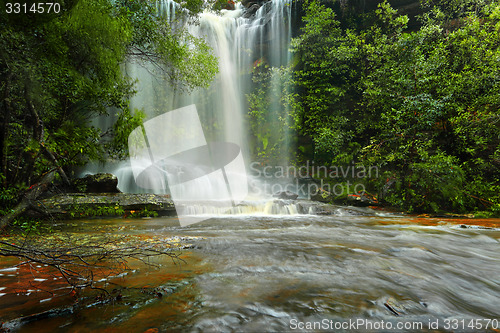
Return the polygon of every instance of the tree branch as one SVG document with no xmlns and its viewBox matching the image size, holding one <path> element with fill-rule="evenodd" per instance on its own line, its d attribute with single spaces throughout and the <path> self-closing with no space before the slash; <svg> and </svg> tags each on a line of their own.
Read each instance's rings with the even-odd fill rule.
<svg viewBox="0 0 500 333">
<path fill-rule="evenodd" d="M 106 269 L 106 277 L 126 269 L 128 259 L 134 259 L 139 260 L 147 265 L 154 265 L 148 261 L 148 258 L 167 255 L 175 261 L 184 262 L 169 248 L 154 248 L 147 244 L 141 243 L 134 245 L 123 245 L 117 240 L 100 241 L 97 245 L 93 240 L 92 245 L 84 244 L 77 244 L 72 238 L 64 239 L 66 246 L 59 246 L 59 244 L 51 244 L 44 241 L 28 241 L 21 245 L 5 241 L 0 241 L 0 256 L 16 257 L 24 260 L 16 266 L 29 265 L 35 263 L 55 268 L 64 279 L 73 289 L 87 287 L 95 289 L 102 289 L 95 286 L 95 271 Z"/>
<path fill-rule="evenodd" d="M 32 185 L 28 191 L 24 195 L 22 199 L 16 207 L 12 211 L 12 212 L 4 216 L 0 220 L 0 230 L 2 230 L 8 225 L 17 217 L 24 213 L 27 209 L 31 207 L 33 201 L 37 199 L 41 194 L 45 192 L 50 184 L 54 178 L 54 171 L 50 171 L 49 173 L 45 174 L 42 178 L 38 184 Z"/>
<path fill-rule="evenodd" d="M 40 118 L 31 100 L 29 94 L 28 89 L 29 88 L 25 87 L 25 97 L 28 108 L 31 114 L 35 118 L 34 132 L 35 138 L 38 142 L 43 153 L 52 163 L 56 167 L 59 174 L 63 180 L 67 185 L 71 185 L 69 179 L 64 171 L 60 165 L 57 159 L 53 153 L 45 146 L 44 139 L 44 131 L 43 122 Z"/>
</svg>

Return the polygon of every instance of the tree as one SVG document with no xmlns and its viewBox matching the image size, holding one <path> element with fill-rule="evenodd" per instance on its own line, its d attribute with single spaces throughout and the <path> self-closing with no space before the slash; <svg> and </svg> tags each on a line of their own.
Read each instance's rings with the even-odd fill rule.
<svg viewBox="0 0 500 333">
<path fill-rule="evenodd" d="M 293 77 L 300 91 L 294 96 L 295 121 L 302 134 L 309 137 L 314 144 L 314 159 L 319 162 L 339 164 L 349 162 L 381 166 L 385 172 L 383 179 L 379 179 L 378 192 L 390 204 L 412 211 L 439 211 L 445 209 L 459 211 L 479 209 L 498 209 L 499 149 L 498 93 L 499 53 L 499 2 L 474 3 L 474 10 L 464 12 L 448 9 L 441 3 L 446 18 L 440 21 L 427 19 L 417 31 L 406 31 L 407 17 L 401 16 L 384 0 L 373 13 L 364 14 L 364 22 L 353 28 L 344 28 L 331 9 L 314 1 L 308 3 L 301 36 L 294 40 L 293 47 L 298 59 Z"/>
<path fill-rule="evenodd" d="M 171 21 L 157 12 L 156 1 L 120 0 L 117 4 L 120 15 L 126 18 L 132 27 L 132 39 L 129 45 L 127 55 L 129 59 L 146 63 L 152 64 L 156 70 L 156 74 L 164 76 L 180 89 L 190 90 L 196 87 L 207 87 L 218 71 L 217 60 L 205 40 L 190 35 L 184 22 L 197 21 L 197 14 L 203 9 L 204 1 L 194 0 L 183 2 L 183 6 L 177 9 L 178 17 L 175 21 Z"/>
<path fill-rule="evenodd" d="M 187 89 L 202 85 L 207 85 L 217 70 L 216 59 L 203 41 L 192 37 L 180 26 L 173 29 L 170 23 L 156 13 L 153 1 L 129 1 L 113 2 L 105 0 L 95 1 L 61 2 L 62 12 L 28 21 L 29 14 L 0 14 L 0 45 L 2 52 L 0 56 L 1 100 L 0 125 L 2 129 L 0 140 L 0 178 L 4 193 L 14 194 L 9 190 L 13 186 L 23 191 L 50 171 L 57 170 L 60 179 L 67 183 L 73 166 L 82 165 L 91 160 L 105 160 L 110 154 L 116 157 L 125 157 L 128 133 L 140 123 L 143 116 L 140 112 L 133 115 L 128 109 L 128 100 L 134 92 L 131 80 L 122 73 L 121 66 L 129 57 L 139 57 L 155 63 L 158 69 L 179 84 L 184 83 Z M 112 128 L 102 131 L 92 124 L 97 115 L 105 115 L 111 112 L 116 113 L 118 120 Z M 186 4 L 199 10 L 195 0 Z"/>
<path fill-rule="evenodd" d="M 491 7 L 481 18 L 474 16 L 461 20 L 459 28 L 450 32 L 437 25 L 424 25 L 419 31 L 402 35 L 391 47 L 385 58 L 387 62 L 372 73 L 364 83 L 370 87 L 370 94 L 365 94 L 365 105 L 380 111 L 379 134 L 365 150 L 375 160 L 384 163 L 393 171 L 401 187 L 390 201 L 410 210 L 437 211 L 443 208 L 461 211 L 477 207 L 490 208 L 498 198 L 494 185 L 498 179 L 498 159 L 494 156 L 499 144 L 498 137 L 499 130 L 497 117 L 499 105 L 497 76 L 500 69 L 495 61 L 499 54 L 496 7 Z"/>
</svg>

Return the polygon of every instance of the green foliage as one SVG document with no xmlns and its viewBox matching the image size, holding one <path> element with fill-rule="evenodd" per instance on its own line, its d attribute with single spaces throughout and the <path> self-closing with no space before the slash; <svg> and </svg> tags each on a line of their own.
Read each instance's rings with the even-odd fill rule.
<svg viewBox="0 0 500 333">
<path fill-rule="evenodd" d="M 400 15 L 384 0 L 372 14 L 366 14 L 365 25 L 357 29 L 346 29 L 337 19 L 333 10 L 316 1 L 307 2 L 302 34 L 291 43 L 297 59 L 293 69 L 293 79 L 299 90 L 293 97 L 293 111 L 296 128 L 314 143 L 314 161 L 340 165 L 353 161 L 381 167 L 386 177 L 378 179 L 379 196 L 390 204 L 412 211 L 434 211 L 449 210 L 458 211 L 485 210 L 494 211 L 499 203 L 500 89 L 500 2 L 496 1 L 423 1 L 425 11 L 421 18 L 424 23 L 417 31 L 405 31 L 409 18 Z"/>
<path fill-rule="evenodd" d="M 215 11 L 219 11 L 223 9 L 230 9 L 235 8 L 235 2 L 232 0 L 215 0 L 210 2 L 212 2 L 212 4 L 210 7 L 211 10 Z"/>
<path fill-rule="evenodd" d="M 359 86 L 364 74 L 371 66 L 369 62 L 369 52 L 373 52 L 373 46 L 367 45 L 367 39 L 376 34 L 380 34 L 380 28 L 374 26 L 374 30 L 363 35 L 349 29 L 343 30 L 332 9 L 313 1 L 308 6 L 304 19 L 306 23 L 302 35 L 292 41 L 292 50 L 299 58 L 299 62 L 294 71 L 294 82 L 297 87 L 297 92 L 294 98 L 294 111 L 296 126 L 300 134 L 311 137 L 314 144 L 314 159 L 322 163 L 339 163 L 337 156 L 343 155 L 353 140 L 360 141 L 370 133 L 365 129 L 373 116 L 367 113 L 361 115 L 358 104 L 362 97 L 362 91 Z M 385 18 L 385 10 L 379 14 Z M 342 156 L 339 160 L 345 160 L 347 156 Z"/>
<path fill-rule="evenodd" d="M 11 212 L 18 200 L 18 194 L 19 190 L 13 187 L 8 187 L 10 188 L 0 188 L 0 216 L 2 216 L 6 215 Z"/>
<path fill-rule="evenodd" d="M 464 180 L 464 175 L 455 158 L 446 155 L 442 153 L 438 153 L 429 157 L 426 151 L 422 151 L 421 160 L 410 164 L 404 174 L 400 174 L 403 178 L 398 179 L 394 188 L 388 191 L 388 196 L 384 199 L 393 205 L 401 207 L 410 212 L 438 212 L 444 210 L 450 210 L 463 212 L 464 206 L 465 195 L 462 191 Z"/>
<path fill-rule="evenodd" d="M 365 100 L 372 107 L 381 113 L 381 120 L 378 124 L 380 133 L 367 148 L 372 163 L 382 162 L 398 172 L 398 179 L 405 180 L 408 184 L 402 187 L 398 205 L 411 210 L 436 211 L 440 209 L 452 209 L 456 211 L 471 210 L 490 198 L 491 193 L 485 189 L 473 196 L 478 188 L 477 179 L 494 179 L 499 177 L 494 155 L 499 143 L 498 110 L 499 102 L 497 73 L 500 69 L 498 62 L 491 59 L 500 57 L 498 34 L 492 22 L 471 17 L 458 29 L 448 34 L 437 25 L 426 25 L 417 32 L 405 34 L 397 40 L 385 66 L 380 66 L 365 82 L 371 89 Z M 425 174 L 425 170 L 434 170 L 438 161 L 447 162 L 451 171 L 463 170 L 463 173 L 450 173 L 450 177 L 437 176 L 433 173 Z M 411 182 L 423 185 L 410 187 Z"/>
<path fill-rule="evenodd" d="M 158 215 L 158 213 L 156 211 L 152 210 L 148 210 L 146 206 L 145 208 L 142 209 L 137 211 L 130 211 L 130 217 L 138 218 L 141 217 L 157 217 Z"/>
<path fill-rule="evenodd" d="M 407 16 L 397 15 L 397 10 L 393 9 L 387 0 L 385 0 L 381 3 L 379 3 L 378 8 L 375 12 L 377 17 L 380 22 L 379 26 L 384 29 L 386 33 L 399 33 L 403 31 L 407 26 L 409 20 Z"/>
<path fill-rule="evenodd" d="M 425 11 L 420 17 L 423 22 L 430 24 L 438 23 L 439 24 L 447 24 L 450 20 L 463 17 L 470 15 L 480 15 L 483 10 L 489 6 L 489 4 L 494 3 L 494 1 L 488 0 L 420 0 L 421 4 Z"/>
<path fill-rule="evenodd" d="M 135 110 L 133 116 L 128 110 L 117 113 L 117 118 L 110 133 L 111 137 L 111 141 L 107 146 L 111 156 L 116 159 L 125 159 L 128 155 L 128 150 L 125 150 L 122 148 L 128 145 L 128 139 L 131 132 L 136 128 L 142 124 L 145 118 L 145 114 L 139 110 Z"/>
<path fill-rule="evenodd" d="M 12 223 L 13 227 L 20 229 L 23 234 L 38 234 L 43 231 L 50 231 L 51 229 L 45 225 L 40 220 L 29 217 L 18 217 Z M 18 201 L 19 192 L 21 192 L 21 189 L 13 187 L 6 188 L 0 188 L 0 216 L 6 215 L 12 212 Z"/>
<path fill-rule="evenodd" d="M 24 236 L 31 235 L 35 234 L 38 235 L 44 232 L 52 232 L 52 227 L 48 226 L 41 221 L 40 220 L 28 217 L 20 217 L 15 219 L 12 224 L 14 228 L 19 228 Z"/>
<path fill-rule="evenodd" d="M 108 216 L 115 217 L 157 217 L 158 213 L 145 207 L 139 210 L 125 211 L 122 206 L 116 205 L 105 205 L 91 206 L 77 205 L 73 205 L 68 208 L 67 213 L 71 218 L 88 218 Z"/>
<path fill-rule="evenodd" d="M 122 65 L 131 58 L 154 64 L 159 74 L 168 76 L 180 88 L 192 89 L 197 86 L 207 86 L 217 71 L 217 60 L 205 42 L 190 35 L 181 25 L 168 21 L 156 11 L 156 2 L 131 0 L 113 1 L 106 0 L 84 1 L 68 1 L 60 1 L 62 9 L 60 14 L 27 21 L 18 16 L 0 13 L 0 97 L 0 171 L 3 189 L 34 184 L 40 176 L 53 169 L 63 170 L 70 175 L 73 167 L 84 165 L 90 161 L 104 161 L 110 158 L 125 158 L 127 154 L 127 140 L 129 132 L 141 123 L 144 116 L 141 112 L 130 113 L 128 102 L 134 92 L 132 80 L 123 73 Z M 108 128 L 97 129 L 95 119 L 109 113 L 116 116 L 117 122 Z M 192 14 L 202 10 L 203 0 L 186 1 L 183 5 Z"/>
<path fill-rule="evenodd" d="M 294 122 L 290 112 L 290 73 L 286 68 L 271 68 L 262 64 L 255 67 L 253 71 L 252 78 L 255 85 L 255 89 L 252 93 L 247 95 L 249 106 L 249 115 L 251 128 L 251 132 L 254 136 L 251 142 L 251 148 L 253 155 L 263 162 L 270 163 L 283 163 L 291 153 L 292 142 L 284 142 L 290 136 L 286 134 L 291 132 Z"/>
<path fill-rule="evenodd" d="M 68 211 L 69 215 L 73 218 L 93 217 L 106 216 L 123 216 L 125 212 L 123 208 L 119 206 L 115 205 L 108 206 L 104 205 L 100 206 L 92 207 L 74 205 L 69 207 Z"/>
<path fill-rule="evenodd" d="M 132 92 L 130 83 L 121 73 L 120 65 L 126 54 L 131 34 L 130 26 L 125 19 L 114 15 L 112 6 L 107 0 L 82 1 L 63 14 L 38 26 L 30 25 L 19 27 L 0 24 L 0 45 L 5 51 L 0 59 L 0 74 L 3 83 L 0 89 L 9 103 L 2 103 L 1 122 L 5 135 L 1 143 L 2 174 L 6 177 L 4 184 L 32 184 L 39 175 L 54 167 L 54 158 L 58 166 L 65 168 L 86 163 L 89 159 L 99 159 L 105 156 L 99 131 L 91 125 L 92 118 L 99 114 L 105 114 L 109 107 L 125 108 Z"/>
<path fill-rule="evenodd" d="M 165 77 L 180 88 L 190 90 L 196 87 L 208 87 L 218 70 L 217 59 L 204 39 L 194 37 L 188 33 L 187 28 L 180 24 L 170 22 L 156 10 L 156 1 L 121 0 L 117 2 L 119 13 L 132 25 L 132 39 L 129 50 L 129 55 L 146 63 L 153 65 L 157 74 Z M 177 15 L 194 15 L 202 10 L 204 2 L 199 0 L 182 1 L 182 7 L 188 11 L 177 9 Z"/>
</svg>

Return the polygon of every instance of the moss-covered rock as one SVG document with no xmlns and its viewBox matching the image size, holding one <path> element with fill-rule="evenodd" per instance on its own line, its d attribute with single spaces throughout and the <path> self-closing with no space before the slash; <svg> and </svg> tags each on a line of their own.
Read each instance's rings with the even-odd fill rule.
<svg viewBox="0 0 500 333">
<path fill-rule="evenodd" d="M 73 184 L 74 188 L 79 192 L 84 193 L 118 193 L 120 192 L 117 187 L 118 183 L 118 180 L 116 176 L 110 173 L 98 173 L 96 174 L 89 174 L 82 178 L 74 179 Z"/>
<path fill-rule="evenodd" d="M 147 212 L 156 215 L 175 215 L 176 213 L 174 204 L 168 195 L 144 194 L 127 194 L 123 193 L 109 194 L 99 194 L 71 193 L 69 194 L 62 194 L 41 200 L 37 204 L 37 214 L 44 214 L 50 216 L 56 216 L 62 218 L 68 217 L 69 218 L 81 216 L 111 216 L 128 215 L 136 216 L 135 212 Z"/>
</svg>

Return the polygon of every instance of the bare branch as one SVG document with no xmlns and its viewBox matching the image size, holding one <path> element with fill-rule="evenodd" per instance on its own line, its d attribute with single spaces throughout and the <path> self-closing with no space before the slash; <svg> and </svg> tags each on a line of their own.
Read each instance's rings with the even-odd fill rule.
<svg viewBox="0 0 500 333">
<path fill-rule="evenodd" d="M 176 263 L 184 262 L 167 244 L 156 247 L 144 242 L 137 242 L 133 244 L 124 244 L 120 240 L 104 239 L 92 242 L 69 237 L 64 240 L 65 247 L 56 242 L 48 242 L 44 240 L 24 240 L 18 244 L 2 240 L 0 242 L 0 256 L 19 258 L 24 261 L 15 266 L 31 265 L 35 263 L 54 267 L 59 274 L 73 290 L 87 287 L 103 291 L 103 289 L 95 285 L 96 272 L 107 274 L 106 278 L 116 273 L 120 273 L 128 269 L 128 260 L 132 259 L 137 260 L 149 266 L 158 266 L 148 260 L 153 257 L 168 256 Z"/>
</svg>

